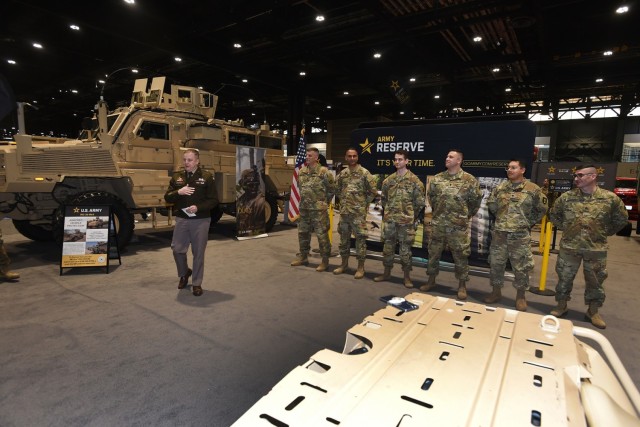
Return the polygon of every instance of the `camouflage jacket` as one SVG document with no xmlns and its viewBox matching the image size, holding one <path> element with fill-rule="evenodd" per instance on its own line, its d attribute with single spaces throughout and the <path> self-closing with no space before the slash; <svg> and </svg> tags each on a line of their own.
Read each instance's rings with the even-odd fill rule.
<svg viewBox="0 0 640 427">
<path fill-rule="evenodd" d="M 418 214 L 425 205 L 425 190 L 424 186 L 417 176 L 408 170 L 405 174 L 400 176 L 395 172 L 383 181 L 381 195 L 381 203 L 384 210 L 384 221 L 405 225 L 414 223 Z"/>
<path fill-rule="evenodd" d="M 183 218 L 205 218 L 211 216 L 211 210 L 218 205 L 218 199 L 215 184 L 211 173 L 199 167 L 198 167 L 189 180 L 186 171 L 182 170 L 173 174 L 164 197 L 166 202 L 174 204 L 173 211 L 176 216 Z M 177 194 L 179 189 L 188 185 L 195 188 L 194 192 L 191 196 Z M 195 217 L 189 217 L 182 209 L 195 204 L 197 207 L 197 212 Z"/>
<path fill-rule="evenodd" d="M 333 176 L 326 167 L 316 164 L 314 167 L 304 166 L 300 169 L 298 179 L 301 199 L 300 200 L 300 209 L 313 210 L 327 210 L 332 199 L 335 193 L 335 181 Z"/>
<path fill-rule="evenodd" d="M 336 182 L 337 194 L 340 199 L 340 213 L 343 215 L 366 215 L 367 210 L 369 203 L 377 194 L 376 185 L 376 181 L 369 171 L 358 164 L 354 171 L 348 167 L 341 171 L 337 177 Z"/>
<path fill-rule="evenodd" d="M 446 171 L 439 173 L 431 180 L 428 191 L 429 202 L 432 208 L 432 225 L 435 226 L 447 227 L 451 226 L 460 227 L 467 227 L 469 223 L 470 218 L 474 216 L 479 209 L 482 199 L 482 193 L 478 182 L 476 178 L 462 169 L 458 173 L 451 175 Z"/>
<path fill-rule="evenodd" d="M 562 194 L 555 202 L 550 212 L 550 219 L 557 228 L 563 231 L 560 247 L 565 249 L 584 250 L 607 250 L 607 236 L 613 235 L 625 226 L 628 220 L 628 214 L 621 199 L 612 192 L 597 187 L 593 194 L 589 195 L 576 188 Z"/>
<path fill-rule="evenodd" d="M 522 182 L 517 184 L 513 184 L 508 180 L 502 182 L 492 191 L 487 201 L 489 212 L 495 216 L 494 230 L 510 232 L 523 231 L 529 231 L 531 227 L 540 221 L 546 212 L 547 208 L 547 200 L 540 187 L 526 179 Z"/>
</svg>

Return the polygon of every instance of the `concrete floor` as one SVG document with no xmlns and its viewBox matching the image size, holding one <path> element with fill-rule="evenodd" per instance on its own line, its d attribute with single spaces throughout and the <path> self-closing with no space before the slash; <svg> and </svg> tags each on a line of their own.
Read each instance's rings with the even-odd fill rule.
<svg viewBox="0 0 640 427">
<path fill-rule="evenodd" d="M 367 260 L 367 278 L 357 281 L 350 276 L 315 272 L 317 254 L 309 267 L 290 268 L 289 264 L 297 251 L 297 229 L 278 224 L 268 238 L 238 242 L 233 237 L 233 219 L 225 216 L 209 238 L 203 297 L 195 298 L 188 289 L 178 291 L 176 273 L 170 249 L 171 231 L 150 230 L 148 223 L 138 222 L 135 240 L 122 255 L 122 266 L 112 265 L 110 275 L 96 269 L 74 269 L 59 275 L 60 248 L 52 243 L 35 243 L 17 234 L 10 221 L 0 221 L 6 247 L 22 277 L 18 283 L 0 283 L 0 426 L 227 426 L 233 423 L 287 373 L 322 348 L 342 351 L 346 330 L 383 306 L 378 297 L 390 294 L 403 296 L 411 292 L 402 286 L 400 267 L 395 267 L 391 282 L 375 283 L 371 279 L 383 270 L 379 260 Z M 635 233 L 630 237 L 612 236 L 608 267 L 607 300 L 601 312 L 609 327 L 602 333 L 610 340 L 636 384 L 640 384 L 640 332 L 638 280 L 640 276 L 640 238 Z M 580 274 L 576 280 L 569 319 L 579 326 L 591 327 L 583 318 L 583 280 Z M 554 304 L 554 298 L 528 293 L 529 312 L 547 314 Z M 477 302 L 490 290 L 487 277 L 475 277 L 468 283 L 470 300 Z M 442 272 L 434 295 L 455 297 L 455 280 L 452 273 Z M 508 283 L 501 306 L 513 308 L 515 292 Z M 550 257 L 547 287 L 553 290 L 555 278 L 555 255 Z M 412 275 L 418 287 L 426 281 L 425 268 L 417 266 Z M 541 257 L 536 255 L 536 269 L 531 283 L 538 286 Z M 331 270 L 340 263 L 333 257 Z"/>
</svg>

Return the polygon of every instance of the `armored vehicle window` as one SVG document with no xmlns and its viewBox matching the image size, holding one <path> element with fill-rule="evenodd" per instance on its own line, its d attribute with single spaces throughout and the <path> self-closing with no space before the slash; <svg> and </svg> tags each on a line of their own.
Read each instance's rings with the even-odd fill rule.
<svg viewBox="0 0 640 427">
<path fill-rule="evenodd" d="M 178 96 L 179 102 L 191 102 L 192 97 L 191 92 L 190 90 L 178 90 Z"/>
<path fill-rule="evenodd" d="M 143 122 L 138 131 L 138 136 L 142 136 L 145 140 L 148 139 L 159 139 L 168 140 L 169 138 L 168 124 L 163 123 L 147 122 Z"/>
<path fill-rule="evenodd" d="M 250 134 L 238 133 L 229 131 L 229 144 L 239 145 L 243 146 L 254 147 L 255 145 L 255 135 Z"/>
<path fill-rule="evenodd" d="M 264 136 L 259 136 L 259 147 L 266 148 L 274 149 L 278 149 L 278 150 L 282 149 L 282 140 L 283 139 L 279 138 Z"/>
</svg>

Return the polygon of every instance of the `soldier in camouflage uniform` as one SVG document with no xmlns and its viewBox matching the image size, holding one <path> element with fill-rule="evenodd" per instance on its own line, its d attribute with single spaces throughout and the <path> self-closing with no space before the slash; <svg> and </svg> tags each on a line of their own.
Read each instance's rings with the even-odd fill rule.
<svg viewBox="0 0 640 427">
<path fill-rule="evenodd" d="M 456 149 L 449 152 L 445 160 L 447 170 L 436 175 L 431 181 L 426 195 L 432 208 L 432 232 L 428 245 L 428 252 L 429 256 L 427 272 L 429 278 L 427 284 L 421 287 L 421 291 L 427 291 L 435 286 L 435 279 L 439 271 L 439 264 L 442 252 L 448 246 L 453 256 L 455 264 L 455 276 L 459 281 L 457 296 L 461 300 L 467 299 L 466 284 L 468 277 L 468 257 L 470 253 L 470 240 L 469 223 L 480 207 L 482 195 L 477 179 L 462 169 L 463 153 Z"/>
<path fill-rule="evenodd" d="M 425 204 L 425 191 L 424 186 L 417 176 L 407 169 L 408 157 L 408 152 L 404 150 L 397 150 L 394 154 L 394 165 L 397 171 L 383 181 L 381 195 L 381 205 L 384 210 L 383 219 L 383 238 L 384 242 L 383 255 L 384 273 L 374 278 L 376 282 L 388 280 L 393 266 L 396 243 L 399 242 L 399 254 L 404 273 L 404 285 L 408 288 L 413 287 L 410 276 L 412 265 L 412 259 L 411 248 L 415 240 L 416 222 L 423 211 Z"/>
<path fill-rule="evenodd" d="M 346 152 L 345 159 L 348 167 L 341 171 L 336 180 L 337 193 L 340 198 L 340 221 L 338 227 L 340 238 L 339 249 L 342 261 L 342 265 L 334 270 L 333 274 L 342 274 L 348 266 L 350 246 L 350 237 L 354 233 L 356 241 L 356 250 L 358 262 L 358 268 L 353 278 L 360 279 L 364 277 L 364 265 L 366 257 L 366 244 L 367 232 L 366 219 L 369 202 L 377 195 L 375 178 L 371 175 L 369 171 L 358 164 L 358 154 L 356 148 L 349 148 Z"/>
<path fill-rule="evenodd" d="M 520 160 L 512 159 L 506 168 L 508 179 L 492 190 L 487 202 L 489 212 L 495 216 L 495 222 L 493 227 L 489 261 L 491 266 L 490 273 L 490 280 L 493 290 L 483 301 L 492 305 L 500 300 L 502 296 L 501 291 L 504 281 L 504 274 L 507 261 L 511 263 L 515 278 L 513 285 L 517 291 L 515 308 L 520 311 L 526 311 L 527 307 L 525 293 L 529 288 L 529 273 L 535 267 L 531 247 L 530 229 L 542 219 L 547 209 L 547 201 L 540 187 L 525 178 L 526 164 Z"/>
<path fill-rule="evenodd" d="M 557 228 L 563 231 L 556 267 L 558 281 L 555 297 L 558 305 L 550 313 L 558 318 L 568 313 L 567 303 L 571 298 L 573 281 L 582 261 L 585 284 L 584 302 L 589 306 L 585 316 L 596 327 L 603 329 L 607 326 L 598 311 L 605 299 L 603 284 L 608 275 L 606 269 L 607 247 L 607 236 L 613 235 L 624 227 L 628 221 L 628 214 L 620 198 L 612 192 L 597 187 L 597 168 L 591 165 L 577 167 L 574 175 L 575 188 L 562 194 L 555 202 L 550 212 L 550 219 Z"/>
<path fill-rule="evenodd" d="M 329 222 L 328 207 L 335 193 L 335 183 L 334 178 L 327 168 L 318 164 L 319 152 L 317 148 L 311 147 L 306 150 L 306 163 L 299 171 L 298 179 L 300 194 L 300 213 L 298 225 L 298 235 L 300 250 L 299 257 L 291 262 L 291 266 L 307 265 L 311 241 L 311 232 L 315 231 L 319 243 L 319 247 L 322 260 L 316 271 L 321 272 L 327 270 L 331 248 L 328 234 L 329 230 Z"/>
</svg>

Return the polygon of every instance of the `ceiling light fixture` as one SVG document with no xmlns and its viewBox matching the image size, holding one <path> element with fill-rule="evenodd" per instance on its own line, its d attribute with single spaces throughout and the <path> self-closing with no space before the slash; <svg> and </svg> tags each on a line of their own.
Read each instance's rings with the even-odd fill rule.
<svg viewBox="0 0 640 427">
<path fill-rule="evenodd" d="M 233 47 L 238 49 L 242 47 L 243 46 L 239 43 L 235 43 L 234 42 Z"/>
<path fill-rule="evenodd" d="M 374 53 L 373 57 L 377 59 L 381 58 L 382 55 L 380 53 L 376 52 L 377 53 Z"/>
<path fill-rule="evenodd" d="M 616 13 L 620 14 L 627 13 L 629 10 L 628 6 L 621 6 L 616 9 Z"/>
<path fill-rule="evenodd" d="M 77 92 L 79 91 L 75 89 L 71 89 L 71 92 L 75 94 L 79 93 Z"/>
<path fill-rule="evenodd" d="M 375 106 L 376 105 L 379 105 L 381 103 L 378 101 L 374 101 Z"/>
<path fill-rule="evenodd" d="M 598 78 L 594 81 L 597 83 L 599 83 L 603 82 L 603 78 Z"/>
<path fill-rule="evenodd" d="M 305 76 L 306 74 L 306 72 L 304 71 L 302 71 L 298 74 L 301 76 Z"/>
<path fill-rule="evenodd" d="M 333 107 L 331 105 L 326 105 L 328 106 L 325 108 L 330 109 Z"/>
<path fill-rule="evenodd" d="M 80 30 L 80 27 L 79 26 L 74 24 L 70 24 L 69 27 L 69 28 L 73 30 L 78 31 Z"/>
<path fill-rule="evenodd" d="M 131 71 L 132 73 L 136 74 L 138 73 L 138 69 L 134 68 L 132 68 Z"/>
<path fill-rule="evenodd" d="M 317 15 L 315 18 L 316 21 L 319 22 L 323 22 L 325 19 L 326 18 L 322 15 Z"/>
<path fill-rule="evenodd" d="M 482 41 L 482 37 L 480 36 L 475 36 L 474 38 L 473 36 L 473 41 L 477 43 Z"/>
<path fill-rule="evenodd" d="M 124 2 L 130 5 L 131 5 L 135 4 L 135 0 L 124 0 Z"/>
<path fill-rule="evenodd" d="M 416 78 L 414 77 L 412 77 L 408 80 L 411 82 L 415 82 L 416 80 Z"/>
<path fill-rule="evenodd" d="M 8 59 L 7 62 L 8 63 L 12 65 L 16 65 L 16 61 L 11 59 Z"/>
<path fill-rule="evenodd" d="M 182 62 L 182 58 L 180 57 L 174 57 L 175 62 Z"/>
<path fill-rule="evenodd" d="M 253 102 L 254 101 L 251 97 L 250 99 L 249 97 L 248 102 Z"/>
<path fill-rule="evenodd" d="M 349 92 L 348 91 L 344 91 L 343 94 L 344 95 L 349 95 Z"/>
<path fill-rule="evenodd" d="M 609 50 L 605 51 L 603 53 L 604 56 L 609 56 L 613 55 L 613 51 Z"/>
<path fill-rule="evenodd" d="M 43 45 L 39 43 L 35 42 L 31 45 L 36 48 L 41 49 L 43 48 Z"/>
<path fill-rule="evenodd" d="M 510 88 L 505 88 L 505 92 L 511 92 L 512 89 Z"/>
<path fill-rule="evenodd" d="M 398 114 L 403 115 L 405 114 L 404 111 L 399 111 L 401 112 Z"/>
<path fill-rule="evenodd" d="M 500 72 L 500 68 L 496 67 L 492 69 L 492 73 L 493 72 L 495 73 Z"/>
<path fill-rule="evenodd" d="M 434 99 L 439 99 L 440 97 L 440 95 L 436 95 L 435 94 Z"/>
<path fill-rule="evenodd" d="M 101 79 L 100 80 L 99 78 L 98 83 L 103 84 L 107 83 L 106 82 L 105 80 Z"/>
<path fill-rule="evenodd" d="M 244 83 L 248 83 L 248 79 L 242 79 L 243 84 Z"/>
</svg>

